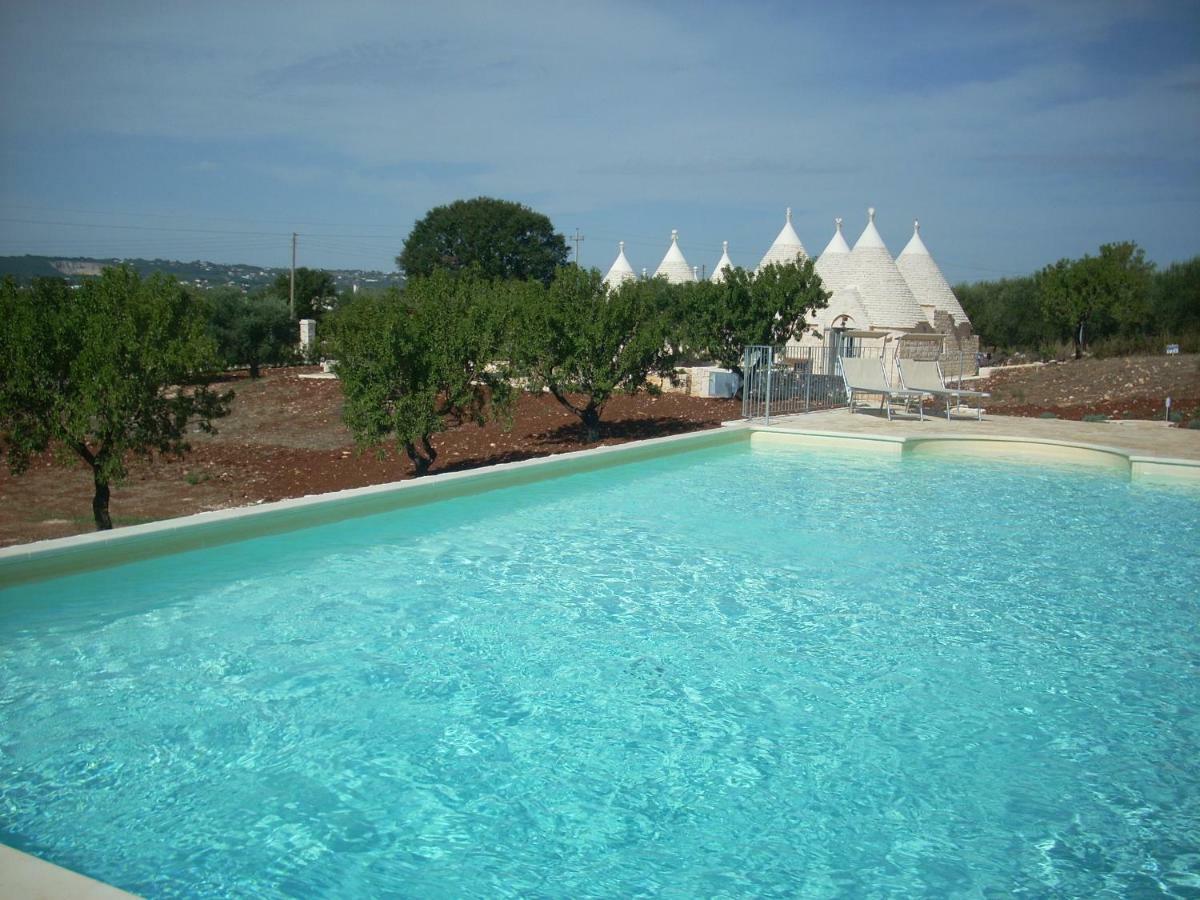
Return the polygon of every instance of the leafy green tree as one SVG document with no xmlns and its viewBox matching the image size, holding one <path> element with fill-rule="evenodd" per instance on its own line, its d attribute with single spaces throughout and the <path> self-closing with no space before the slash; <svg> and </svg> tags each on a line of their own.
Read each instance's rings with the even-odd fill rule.
<svg viewBox="0 0 1200 900">
<path fill-rule="evenodd" d="M 210 310 L 210 325 L 220 355 L 226 366 L 248 365 L 251 378 L 259 378 L 262 365 L 284 364 L 295 356 L 296 330 L 288 310 L 287 302 L 271 292 L 264 291 L 248 295 L 233 286 L 209 290 L 204 297 Z"/>
<path fill-rule="evenodd" d="M 1080 359 L 1088 341 L 1123 329 L 1129 330 L 1146 320 L 1154 264 L 1145 261 L 1144 251 L 1132 242 L 1101 245 L 1099 256 L 1086 255 L 1080 260 L 1062 260 L 1042 270 L 1036 278 L 1043 314 L 1048 324 L 1073 341 L 1076 359 Z"/>
<path fill-rule="evenodd" d="M 1156 274 L 1154 280 L 1151 317 L 1155 331 L 1178 340 L 1186 335 L 1195 336 L 1200 334 L 1200 255 L 1187 261 L 1174 263 Z"/>
<path fill-rule="evenodd" d="M 531 281 L 515 292 L 514 319 L 517 323 L 512 355 L 517 369 L 528 378 L 532 389 L 547 388 L 559 403 L 581 419 L 585 441 L 599 441 L 601 416 L 607 403 L 617 393 L 634 393 L 648 386 L 651 375 L 671 377 L 679 351 L 671 344 L 673 316 L 669 307 L 670 286 L 661 280 L 627 282 L 615 291 L 607 291 L 598 272 L 570 266 L 559 269 L 548 289 Z"/>
<path fill-rule="evenodd" d="M 1043 314 L 1037 283 L 1032 275 L 995 280 L 956 285 L 953 290 L 960 301 L 983 345 L 1008 352 L 1019 350 L 1036 350 L 1058 340 L 1058 332 L 1048 324 Z"/>
<path fill-rule="evenodd" d="M 328 311 L 337 305 L 338 297 L 335 281 L 330 273 L 324 270 L 299 267 L 295 270 L 295 320 L 310 318 L 320 321 Z M 290 273 L 286 272 L 277 276 L 272 286 L 273 292 L 287 304 L 290 300 Z"/>
<path fill-rule="evenodd" d="M 77 456 L 91 469 L 94 483 L 93 514 L 98 529 L 111 529 L 110 486 L 125 477 L 127 453 L 181 455 L 189 449 L 184 436 L 191 421 L 211 432 L 213 420 L 226 414 L 233 393 L 218 395 L 207 388 L 208 376 L 219 364 L 214 342 L 208 332 L 204 306 L 172 279 L 161 274 L 142 280 L 129 268 L 109 268 L 74 291 L 57 279 L 38 279 L 26 290 L 6 280 L 0 290 L 0 359 L 0 445 L 14 474 L 26 470 L 33 455 L 51 448 Z"/>
<path fill-rule="evenodd" d="M 379 447 L 390 439 L 408 455 L 418 477 L 427 473 L 438 456 L 431 437 L 466 420 L 481 423 L 508 407 L 509 381 L 493 363 L 503 325 L 491 284 L 473 274 L 457 278 L 441 271 L 427 277 L 410 279 L 403 293 L 395 290 L 354 298 L 333 316 L 333 343 L 337 372 L 345 396 L 344 418 L 360 447 Z"/>
<path fill-rule="evenodd" d="M 714 284 L 707 282 L 695 286 L 689 292 L 686 338 L 692 353 L 707 355 L 720 365 L 739 373 L 746 345 L 757 344 L 777 346 L 800 334 L 810 316 L 827 305 L 829 297 L 815 271 L 812 259 L 794 263 L 769 265 L 756 274 L 740 268 L 726 270 L 724 282 Z"/>
<path fill-rule="evenodd" d="M 548 285 L 557 267 L 566 263 L 568 252 L 564 236 L 555 232 L 549 218 L 521 204 L 493 198 L 481 197 L 470 200 L 460 200 L 431 210 L 415 224 L 396 261 L 408 277 L 428 276 L 438 269 L 457 271 L 476 267 L 484 277 L 492 279 L 534 279 Z"/>
</svg>

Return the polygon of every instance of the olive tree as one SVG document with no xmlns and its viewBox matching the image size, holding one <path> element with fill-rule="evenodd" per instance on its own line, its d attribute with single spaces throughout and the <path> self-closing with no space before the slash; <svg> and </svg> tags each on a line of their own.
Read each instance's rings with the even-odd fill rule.
<svg viewBox="0 0 1200 900">
<path fill-rule="evenodd" d="M 403 289 L 358 297 L 341 307 L 333 318 L 333 344 L 337 373 L 345 396 L 344 418 L 360 447 L 380 448 L 391 439 L 408 455 L 418 477 L 428 472 L 438 456 L 431 437 L 444 430 L 467 421 L 482 423 L 508 405 L 509 387 L 503 372 L 493 364 L 502 324 L 492 284 L 475 274 L 457 278 L 442 271 L 428 277 L 411 279 Z"/>
<path fill-rule="evenodd" d="M 739 373 L 744 350 L 747 345 L 759 344 L 777 346 L 801 334 L 810 315 L 827 305 L 828 297 L 810 259 L 787 264 L 771 264 L 755 274 L 740 268 L 726 269 L 723 282 L 687 286 L 684 335 L 692 355 L 706 355 L 722 366 Z"/>
<path fill-rule="evenodd" d="M 1101 245 L 1098 257 L 1087 255 L 1078 260 L 1062 260 L 1043 269 L 1035 278 L 1045 320 L 1063 336 L 1073 340 L 1075 358 L 1080 359 L 1088 341 L 1124 329 L 1128 331 L 1145 318 L 1149 309 L 1154 265 L 1144 259 L 1144 251 L 1133 242 Z"/>
<path fill-rule="evenodd" d="M 535 282 L 526 283 L 514 310 L 513 359 L 518 371 L 527 377 L 532 388 L 548 390 L 562 406 L 580 418 L 586 442 L 599 441 L 601 418 L 606 404 L 617 393 L 633 393 L 651 386 L 651 376 L 672 377 L 678 352 L 672 341 L 672 287 L 663 280 L 631 281 L 614 290 L 607 290 L 598 271 L 569 266 L 559 269 L 548 289 Z"/>
<path fill-rule="evenodd" d="M 164 274 L 142 279 L 127 267 L 109 268 L 74 291 L 58 279 L 41 279 L 24 289 L 7 279 L 0 288 L 0 360 L 0 448 L 16 475 L 28 468 L 33 455 L 53 448 L 59 460 L 80 459 L 91 469 L 94 484 L 93 513 L 97 529 L 111 529 L 110 486 L 125 478 L 127 455 L 181 455 L 189 449 L 185 436 L 190 423 L 212 432 L 212 421 L 227 413 L 233 393 L 218 394 L 208 389 L 210 374 L 219 366 L 215 344 L 207 329 L 205 309 L 196 298 Z"/>
<path fill-rule="evenodd" d="M 296 331 L 288 310 L 287 301 L 268 291 L 262 291 L 247 295 L 235 287 L 221 287 L 207 291 L 204 298 L 208 305 L 210 326 L 220 355 L 227 366 L 247 365 L 251 379 L 258 378 L 263 364 L 282 364 L 290 361 L 295 355 Z"/>
</svg>

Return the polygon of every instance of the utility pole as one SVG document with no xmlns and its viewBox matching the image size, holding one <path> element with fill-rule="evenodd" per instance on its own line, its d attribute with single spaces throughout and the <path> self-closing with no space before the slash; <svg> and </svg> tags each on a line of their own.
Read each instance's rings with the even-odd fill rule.
<svg viewBox="0 0 1200 900">
<path fill-rule="evenodd" d="M 290 277 L 289 290 L 289 306 L 291 318 L 295 319 L 295 274 L 297 233 L 292 232 L 292 253 Z"/>
<path fill-rule="evenodd" d="M 576 261 L 577 267 L 580 263 L 580 246 L 585 238 L 580 232 L 578 226 L 574 235 L 569 239 L 575 243 L 576 255 Z"/>
</svg>

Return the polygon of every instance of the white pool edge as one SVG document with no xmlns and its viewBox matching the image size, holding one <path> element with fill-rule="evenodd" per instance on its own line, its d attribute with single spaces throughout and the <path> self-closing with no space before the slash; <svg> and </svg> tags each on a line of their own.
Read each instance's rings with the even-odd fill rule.
<svg viewBox="0 0 1200 900">
<path fill-rule="evenodd" d="M 0 588 L 186 551 L 413 506 L 664 456 L 748 440 L 749 430 L 745 423 L 727 423 L 727 427 L 703 430 L 429 476 L 242 507 L 210 511 L 110 530 L 16 545 L 0 549 Z"/>
<path fill-rule="evenodd" d="M 33 900 L 130 900 L 136 896 L 129 893 L 4 845 L 0 843 L 0 897 L 22 900 L 26 898 Z"/>
</svg>

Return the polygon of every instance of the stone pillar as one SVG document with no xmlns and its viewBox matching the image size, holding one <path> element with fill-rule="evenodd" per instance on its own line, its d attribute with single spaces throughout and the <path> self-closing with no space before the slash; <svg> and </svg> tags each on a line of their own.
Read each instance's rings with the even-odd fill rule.
<svg viewBox="0 0 1200 900">
<path fill-rule="evenodd" d="M 299 338 L 301 351 L 306 354 L 315 348 L 316 338 L 316 320 L 310 319 L 302 319 L 299 323 Z"/>
</svg>

